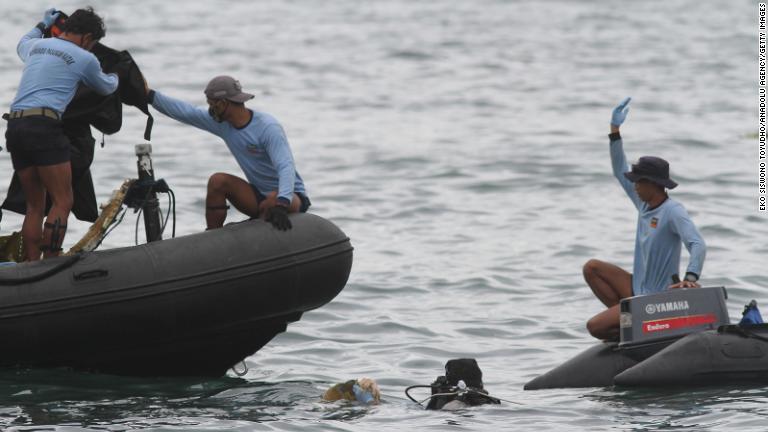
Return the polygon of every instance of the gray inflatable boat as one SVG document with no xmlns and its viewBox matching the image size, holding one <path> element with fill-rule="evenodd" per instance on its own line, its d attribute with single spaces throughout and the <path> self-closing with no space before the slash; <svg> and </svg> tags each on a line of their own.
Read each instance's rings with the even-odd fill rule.
<svg viewBox="0 0 768 432">
<path fill-rule="evenodd" d="M 196 234 L 124 248 L 100 251 L 0 267 L 0 339 L 3 345 L 1 367 L 62 367 L 133 376 L 221 376 L 232 366 L 258 350 L 305 312 L 327 304 L 344 288 L 351 270 L 353 249 L 347 236 L 331 222 L 312 214 L 291 214 L 293 229 L 283 232 L 260 220 L 251 220 Z"/>
<path fill-rule="evenodd" d="M 621 300 L 621 342 L 599 343 L 552 370 L 531 380 L 523 386 L 527 390 L 559 388 L 603 387 L 616 385 L 638 387 L 660 387 L 713 385 L 722 382 L 755 384 L 768 383 L 768 326 L 764 324 L 748 325 L 730 325 L 727 311 L 725 307 L 726 292 L 724 287 L 679 289 L 663 293 Z"/>
</svg>

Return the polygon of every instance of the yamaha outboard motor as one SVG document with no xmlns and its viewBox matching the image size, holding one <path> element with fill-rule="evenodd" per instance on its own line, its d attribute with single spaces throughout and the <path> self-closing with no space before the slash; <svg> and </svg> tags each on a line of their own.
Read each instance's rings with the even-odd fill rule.
<svg viewBox="0 0 768 432">
<path fill-rule="evenodd" d="M 463 359 L 453 359 L 448 361 L 445 366 L 445 375 L 437 378 L 431 385 L 432 395 L 426 409 L 437 410 L 442 409 L 448 402 L 459 401 L 466 405 L 471 406 L 486 404 L 499 404 L 500 400 L 489 396 L 483 386 L 482 373 L 475 359 L 467 358 Z"/>
</svg>

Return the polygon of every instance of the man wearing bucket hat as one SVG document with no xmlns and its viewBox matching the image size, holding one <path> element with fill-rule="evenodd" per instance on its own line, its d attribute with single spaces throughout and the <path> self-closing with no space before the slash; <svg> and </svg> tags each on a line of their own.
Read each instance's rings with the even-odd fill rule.
<svg viewBox="0 0 768 432">
<path fill-rule="evenodd" d="M 206 216 L 207 230 L 222 227 L 229 208 L 227 200 L 244 214 L 253 217 L 261 217 L 280 230 L 289 230 L 292 226 L 287 214 L 297 212 L 306 212 L 311 204 L 306 194 L 303 181 L 295 168 L 293 156 L 283 129 L 276 119 L 268 114 L 251 110 L 243 104 L 255 96 L 243 91 L 239 82 L 230 76 L 217 76 L 210 81 L 204 91 L 208 104 L 208 109 L 195 107 L 185 102 L 172 98 L 157 91 L 148 89 L 148 99 L 154 108 L 174 119 L 210 132 L 222 138 L 245 174 L 246 180 L 230 174 L 216 173 L 209 178 L 206 199 Z"/>
<path fill-rule="evenodd" d="M 669 164 L 662 158 L 651 156 L 644 156 L 628 170 L 619 128 L 626 118 L 631 98 L 626 98 L 613 111 L 611 122 L 610 153 L 614 175 L 639 212 L 636 236 L 633 270 L 631 274 L 615 265 L 594 259 L 590 260 L 584 265 L 583 272 L 586 281 L 594 293 L 608 309 L 592 317 L 586 325 L 591 335 L 600 339 L 617 339 L 619 332 L 619 300 L 635 295 L 642 295 L 664 291 L 670 288 L 688 288 L 699 287 L 697 281 L 701 274 L 706 253 L 705 243 L 683 206 L 669 197 L 666 190 L 675 188 L 678 184 L 669 177 Z M 681 242 L 691 254 L 684 280 L 680 281 L 678 275 L 680 263 Z"/>
</svg>

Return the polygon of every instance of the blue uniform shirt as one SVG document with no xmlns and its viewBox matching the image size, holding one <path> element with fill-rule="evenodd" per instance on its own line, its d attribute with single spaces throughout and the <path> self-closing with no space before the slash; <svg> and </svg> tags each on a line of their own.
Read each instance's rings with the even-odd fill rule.
<svg viewBox="0 0 768 432">
<path fill-rule="evenodd" d="M 159 111 L 176 120 L 210 132 L 222 138 L 246 176 L 248 182 L 265 195 L 277 189 L 280 201 L 290 203 L 294 192 L 306 194 L 303 181 L 295 168 L 293 156 L 283 129 L 276 119 L 268 114 L 252 111 L 253 115 L 251 121 L 245 126 L 239 129 L 226 122 L 217 122 L 209 114 L 207 109 L 195 107 L 187 103 L 155 91 L 152 106 Z"/>
<path fill-rule="evenodd" d="M 686 271 L 700 276 L 706 253 L 705 243 L 683 206 L 670 198 L 654 209 L 649 209 L 648 204 L 640 200 L 631 181 L 623 175 L 630 170 L 624 153 L 622 139 L 610 141 L 610 153 L 614 175 L 639 212 L 636 236 L 632 282 L 633 295 L 641 295 L 665 291 L 672 282 L 672 274 L 679 274 L 681 247 L 681 242 L 690 253 L 690 261 Z"/>
<path fill-rule="evenodd" d="M 102 95 L 112 94 L 118 87 L 118 78 L 116 74 L 104 74 L 97 58 L 91 53 L 66 40 L 55 38 L 43 39 L 41 29 L 35 28 L 22 37 L 17 47 L 17 53 L 25 65 L 18 91 L 11 105 L 11 110 L 15 111 L 33 108 L 50 108 L 62 115 L 74 96 L 80 82 Z"/>
</svg>

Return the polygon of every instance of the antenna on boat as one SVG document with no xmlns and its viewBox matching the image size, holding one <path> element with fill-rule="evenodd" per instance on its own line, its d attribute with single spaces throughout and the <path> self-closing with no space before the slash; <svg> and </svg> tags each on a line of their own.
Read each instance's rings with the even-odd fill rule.
<svg viewBox="0 0 768 432">
<path fill-rule="evenodd" d="M 162 240 L 162 233 L 161 218 L 159 210 L 159 204 L 156 193 L 152 188 L 148 188 L 146 197 L 144 197 L 142 208 L 147 242 Z M 138 172 L 138 183 L 143 184 L 155 184 L 155 180 L 151 157 L 152 149 L 151 144 L 146 143 L 135 145 L 135 152 L 138 158 L 137 164 Z"/>
</svg>

